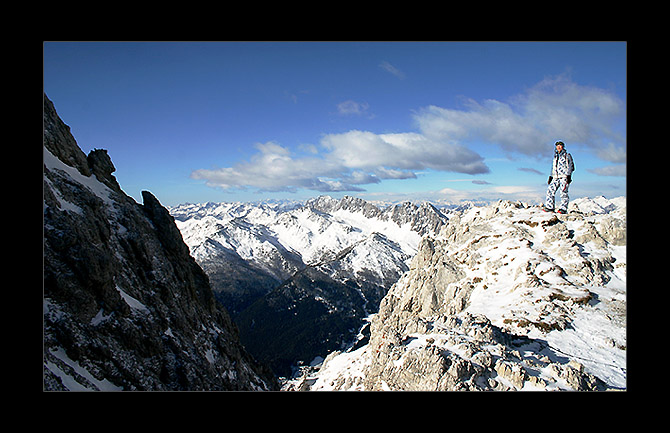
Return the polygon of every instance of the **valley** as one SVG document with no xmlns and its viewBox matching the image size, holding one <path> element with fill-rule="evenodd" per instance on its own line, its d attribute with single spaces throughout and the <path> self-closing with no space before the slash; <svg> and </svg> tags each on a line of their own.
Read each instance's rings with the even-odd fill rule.
<svg viewBox="0 0 670 433">
<path fill-rule="evenodd" d="M 170 209 L 193 256 L 208 274 L 216 297 L 230 312 L 239 328 L 242 341 L 256 358 L 267 363 L 281 376 L 290 375 L 295 365 L 346 347 L 355 342 L 368 316 L 377 311 L 379 303 L 388 290 L 408 268 L 423 235 L 435 233 L 448 219 L 442 212 L 428 203 L 417 205 L 406 203 L 380 208 L 363 200 L 347 196 L 339 200 L 322 195 L 305 203 L 213 203 L 181 205 Z"/>
</svg>

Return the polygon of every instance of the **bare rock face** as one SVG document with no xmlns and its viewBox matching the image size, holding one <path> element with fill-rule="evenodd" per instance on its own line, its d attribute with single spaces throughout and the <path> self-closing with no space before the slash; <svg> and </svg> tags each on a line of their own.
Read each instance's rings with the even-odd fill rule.
<svg viewBox="0 0 670 433">
<path fill-rule="evenodd" d="M 91 151 L 87 157 L 87 162 L 92 172 L 100 182 L 104 183 L 107 186 L 116 191 L 120 191 L 120 187 L 116 179 L 112 174 L 116 170 L 106 150 L 102 149 L 96 149 Z"/>
<path fill-rule="evenodd" d="M 143 192 L 143 206 L 122 192 L 113 176 L 114 167 L 106 151 L 96 149 L 86 158 L 56 113 L 52 103 L 45 96 L 44 119 L 44 390 L 273 390 L 278 386 L 274 377 L 248 354 L 239 342 L 237 331 L 226 311 L 215 301 L 206 275 L 190 255 L 171 216 L 150 192 Z"/>
<path fill-rule="evenodd" d="M 59 117 L 52 102 L 44 95 L 43 121 L 44 137 L 44 146 L 48 151 L 65 164 L 78 170 L 82 175 L 87 176 L 91 175 L 86 156 L 83 151 L 79 148 L 71 134 L 70 129 Z"/>
</svg>

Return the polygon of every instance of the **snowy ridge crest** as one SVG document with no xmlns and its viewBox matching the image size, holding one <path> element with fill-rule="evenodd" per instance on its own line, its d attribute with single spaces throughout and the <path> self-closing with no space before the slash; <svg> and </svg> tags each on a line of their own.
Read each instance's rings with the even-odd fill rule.
<svg viewBox="0 0 670 433">
<path fill-rule="evenodd" d="M 599 198 L 574 200 L 567 215 L 542 212 L 539 208 L 505 201 L 483 207 L 472 207 L 453 213 L 437 235 L 424 236 L 409 267 L 381 301 L 378 313 L 371 318 L 371 335 L 368 344 L 354 350 L 330 353 L 322 364 L 304 368 L 302 374 L 284 384 L 284 389 L 321 390 L 605 390 L 626 388 L 626 217 L 625 198 L 608 199 Z"/>
</svg>

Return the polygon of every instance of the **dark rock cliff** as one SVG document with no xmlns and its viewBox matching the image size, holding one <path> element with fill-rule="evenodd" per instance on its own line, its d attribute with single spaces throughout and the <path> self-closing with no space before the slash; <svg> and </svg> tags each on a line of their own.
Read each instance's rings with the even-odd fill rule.
<svg viewBox="0 0 670 433">
<path fill-rule="evenodd" d="M 144 190 L 142 206 L 125 194 L 112 174 L 115 169 L 106 150 L 94 150 L 87 156 L 81 151 L 66 125 L 59 119 L 52 102 L 44 95 L 44 176 L 43 187 L 44 251 L 43 324 L 44 390 L 275 390 L 279 387 L 273 375 L 250 356 L 239 342 L 238 333 L 228 314 L 214 298 L 207 276 L 191 256 L 172 217 L 153 195 Z"/>
</svg>

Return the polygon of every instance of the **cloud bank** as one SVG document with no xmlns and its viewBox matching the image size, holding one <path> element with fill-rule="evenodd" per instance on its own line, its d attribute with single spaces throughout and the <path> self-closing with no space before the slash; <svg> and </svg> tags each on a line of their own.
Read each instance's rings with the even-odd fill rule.
<svg viewBox="0 0 670 433">
<path fill-rule="evenodd" d="M 602 160 L 616 164 L 592 170 L 596 174 L 611 176 L 625 175 L 626 150 L 625 132 L 618 129 L 625 112 L 625 103 L 614 94 L 603 89 L 577 85 L 565 74 L 554 78 L 547 78 L 506 103 L 491 99 L 480 102 L 465 100 L 464 109 L 449 109 L 431 105 L 414 113 L 413 118 L 417 131 L 400 133 L 380 134 L 368 131 L 352 130 L 344 133 L 323 135 L 318 145 L 310 145 L 313 156 L 297 157 L 286 147 L 273 142 L 255 144 L 257 152 L 249 161 L 218 169 L 199 169 L 190 174 L 192 178 L 205 180 L 207 185 L 228 190 L 254 188 L 260 191 L 294 191 L 306 189 L 322 192 L 351 191 L 364 191 L 361 185 L 380 183 L 387 179 L 414 179 L 419 171 L 426 169 L 475 175 L 491 172 L 481 155 L 469 148 L 469 144 L 477 142 L 499 147 L 510 154 L 522 154 L 542 159 L 551 154 L 547 150 L 557 138 L 591 152 Z M 338 113 L 348 115 L 359 115 L 367 113 L 368 105 L 349 100 L 338 104 Z M 395 74 L 390 64 L 383 63 L 380 67 Z"/>
<path fill-rule="evenodd" d="M 624 114 L 624 102 L 614 94 L 599 88 L 577 85 L 566 74 L 553 78 L 547 78 L 513 99 L 509 104 L 490 99 L 479 103 L 471 99 L 465 100 L 465 110 L 448 109 L 432 106 L 420 110 L 415 116 L 415 122 L 424 135 L 436 140 L 447 138 L 461 142 L 479 141 L 496 145 L 509 152 L 538 157 L 546 156 L 548 144 L 560 139 L 571 145 L 583 146 L 597 153 L 599 157 L 614 162 L 625 154 L 625 133 L 617 130 L 617 124 Z M 616 155 L 615 159 L 607 159 L 606 154 Z"/>
<path fill-rule="evenodd" d="M 350 191 L 365 191 L 359 185 L 379 183 L 386 179 L 416 179 L 415 171 L 429 169 L 475 174 L 490 172 L 481 156 L 461 145 L 448 143 L 434 142 L 417 133 L 377 134 L 367 131 L 352 130 L 346 133 L 325 135 L 320 142 L 321 154 L 313 157 L 294 157 L 288 148 L 272 142 L 254 145 L 258 152 L 247 162 L 240 163 L 235 166 L 211 170 L 203 169 L 194 171 L 190 177 L 197 179 L 205 179 L 208 186 L 230 189 L 251 187 L 263 191 L 296 191 L 301 188 L 325 192 Z"/>
</svg>

